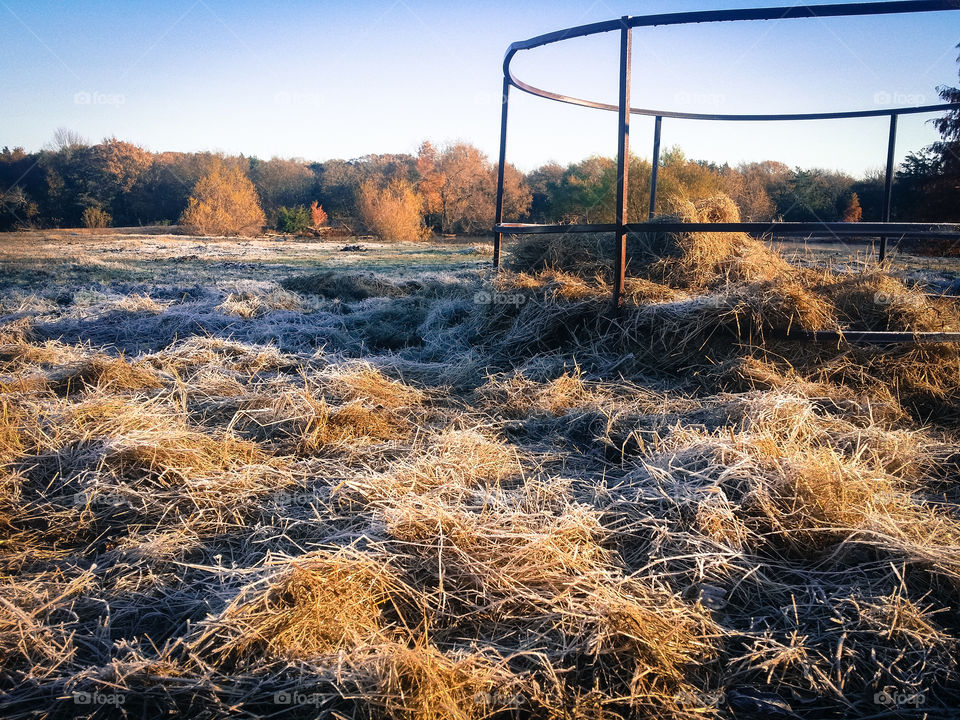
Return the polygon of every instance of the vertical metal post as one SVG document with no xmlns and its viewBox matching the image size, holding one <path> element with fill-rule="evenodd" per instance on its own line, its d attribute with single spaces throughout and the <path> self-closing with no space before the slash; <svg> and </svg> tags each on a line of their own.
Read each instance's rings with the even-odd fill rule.
<svg viewBox="0 0 960 720">
<path fill-rule="evenodd" d="M 501 130 L 499 151 L 498 180 L 496 199 L 495 224 L 499 226 L 503 220 L 504 184 L 506 157 L 506 151 L 508 116 L 508 102 L 510 85 L 509 78 L 504 76 L 501 100 Z M 493 267 L 498 269 L 500 262 L 502 235 L 498 230 L 494 235 Z"/>
<path fill-rule="evenodd" d="M 652 162 L 649 209 L 648 216 L 648 220 L 653 218 L 655 214 L 660 152 L 662 121 L 662 116 L 655 116 L 654 139 Z"/>
<path fill-rule="evenodd" d="M 626 231 L 625 227 L 629 182 L 629 144 L 630 98 L 632 52 L 632 29 L 628 23 L 628 17 L 624 15 L 622 19 L 620 58 L 619 108 L 618 113 L 618 159 L 616 213 L 616 250 L 613 300 L 614 312 L 620 307 L 624 291 L 626 260 Z"/>
<path fill-rule="evenodd" d="M 891 218 L 893 177 L 898 115 L 894 112 L 890 117 L 890 123 L 885 176 L 882 217 L 882 222 L 889 222 Z M 887 236 L 880 236 L 879 260 L 881 264 L 886 258 L 887 250 Z"/>
</svg>

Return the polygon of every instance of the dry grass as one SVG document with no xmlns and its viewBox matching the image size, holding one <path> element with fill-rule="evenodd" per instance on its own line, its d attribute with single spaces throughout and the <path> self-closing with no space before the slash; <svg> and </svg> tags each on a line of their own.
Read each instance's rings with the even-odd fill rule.
<svg viewBox="0 0 960 720">
<path fill-rule="evenodd" d="M 304 311 L 306 308 L 301 298 L 297 294 L 278 288 L 266 293 L 241 292 L 229 293 L 217 309 L 226 314 L 248 319 L 262 316 L 271 311 L 277 310 L 298 311 Z"/>
<path fill-rule="evenodd" d="M 128 716 L 395 718 L 405 720 L 544 718 L 563 720 L 646 718 L 903 717 L 914 707 L 876 704 L 875 693 L 925 698 L 918 716 L 951 717 L 960 701 L 960 628 L 956 606 L 960 569 L 956 434 L 960 421 L 960 356 L 954 346 L 898 347 L 809 346 L 781 338 L 792 329 L 948 329 L 958 327 L 954 308 L 877 270 L 860 276 L 795 268 L 745 235 L 660 234 L 629 239 L 633 256 L 624 307 L 615 318 L 609 312 L 608 238 L 538 239 L 515 246 L 516 268 L 481 286 L 475 273 L 431 280 L 339 273 L 300 276 L 281 289 L 235 281 L 206 293 L 167 288 L 121 296 L 83 285 L 62 308 L 40 292 L 5 299 L 18 316 L 0 327 L 0 710 L 3 717 L 109 717 L 117 707 L 77 705 L 73 693 L 117 698 Z M 65 326 L 103 337 L 99 322 L 115 336 L 177 328 L 139 355 L 101 344 L 54 340 Z M 721 221 L 736 216 L 726 199 L 714 198 L 674 208 L 684 220 Z"/>
<path fill-rule="evenodd" d="M 191 651 L 209 657 L 217 663 L 239 664 L 254 662 L 263 657 L 297 660 L 316 659 L 379 640 L 389 640 L 381 610 L 401 588 L 381 559 L 347 549 L 339 552 L 318 552 L 297 558 L 241 592 L 191 643 Z"/>
<path fill-rule="evenodd" d="M 350 403 L 331 409 L 323 399 L 318 402 L 308 399 L 311 414 L 304 429 L 301 450 L 305 452 L 317 452 L 331 445 L 354 444 L 363 444 L 373 442 L 385 442 L 393 439 L 402 441 L 410 432 L 408 424 L 400 417 L 385 411 L 368 408 L 358 402 Z"/>
</svg>

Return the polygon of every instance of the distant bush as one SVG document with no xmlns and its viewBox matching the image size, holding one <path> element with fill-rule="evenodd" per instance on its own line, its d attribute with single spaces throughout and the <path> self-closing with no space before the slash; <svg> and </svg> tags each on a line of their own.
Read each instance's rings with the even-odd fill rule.
<svg viewBox="0 0 960 720">
<path fill-rule="evenodd" d="M 327 225 L 328 221 L 328 215 L 318 203 L 317 201 L 313 201 L 310 206 L 311 222 L 311 226 L 315 228 L 319 228 Z"/>
<path fill-rule="evenodd" d="M 188 202 L 188 207 L 181 216 L 180 223 L 188 232 L 206 235 L 256 235 L 261 231 L 266 220 L 253 184 L 239 167 L 228 167 L 218 158 L 213 163 L 208 173 L 199 179 Z"/>
<path fill-rule="evenodd" d="M 89 206 L 83 212 L 81 217 L 84 227 L 89 228 L 105 228 L 111 225 L 112 219 L 109 213 L 98 206 Z"/>
<path fill-rule="evenodd" d="M 277 210 L 277 218 L 276 229 L 281 232 L 295 234 L 301 234 L 311 227 L 311 215 L 307 208 L 301 205 L 289 208 L 282 206 Z"/>
<path fill-rule="evenodd" d="M 404 180 L 397 179 L 382 187 L 372 180 L 365 181 L 359 188 L 357 199 L 357 211 L 362 222 L 371 232 L 388 241 L 416 241 L 424 238 L 427 232 L 423 219 L 422 200 L 410 183 Z"/>
</svg>

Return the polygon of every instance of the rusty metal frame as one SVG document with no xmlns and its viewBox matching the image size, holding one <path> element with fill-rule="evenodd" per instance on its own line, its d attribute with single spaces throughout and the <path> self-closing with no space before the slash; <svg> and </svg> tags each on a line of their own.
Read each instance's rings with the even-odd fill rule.
<svg viewBox="0 0 960 720">
<path fill-rule="evenodd" d="M 960 238 L 960 224 L 890 223 L 897 125 L 899 115 L 923 114 L 959 109 L 956 103 L 853 111 L 781 114 L 706 114 L 633 107 L 630 101 L 630 78 L 633 28 L 703 23 L 881 15 L 960 10 L 960 0 L 900 0 L 895 1 L 690 12 L 624 17 L 618 19 L 579 26 L 542 35 L 510 45 L 503 63 L 503 86 L 498 180 L 494 234 L 494 266 L 499 267 L 503 234 L 613 232 L 616 238 L 614 292 L 615 309 L 622 301 L 626 263 L 626 238 L 629 233 L 658 232 L 743 232 L 755 235 L 801 236 L 824 232 L 837 236 L 871 236 L 880 238 L 879 257 L 881 263 L 887 256 L 887 236 L 918 238 Z M 864 118 L 890 117 L 884 186 L 882 222 L 864 223 L 821 222 L 727 223 L 683 223 L 653 222 L 656 198 L 661 130 L 664 118 L 716 121 L 758 122 Z M 614 224 L 526 224 L 503 222 L 504 173 L 506 162 L 509 93 L 512 87 L 535 96 L 554 101 L 618 113 L 618 137 L 616 219 Z M 619 101 L 616 105 L 562 95 L 523 82 L 512 73 L 511 63 L 516 53 L 571 39 L 613 31 L 620 32 Z M 628 222 L 626 201 L 629 187 L 629 132 L 631 114 L 655 117 L 650 206 L 646 223 Z"/>
</svg>

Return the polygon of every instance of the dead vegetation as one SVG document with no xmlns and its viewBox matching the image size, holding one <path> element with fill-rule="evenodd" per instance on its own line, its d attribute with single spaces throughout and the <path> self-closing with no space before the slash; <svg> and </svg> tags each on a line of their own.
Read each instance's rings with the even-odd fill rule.
<svg viewBox="0 0 960 720">
<path fill-rule="evenodd" d="M 49 339 L 50 313 L 79 313 L 32 298 L 0 322 L 0 708 L 3 717 L 225 716 L 437 719 L 951 717 L 960 701 L 958 454 L 960 359 L 954 346 L 808 346 L 783 338 L 793 329 L 956 329 L 956 310 L 878 269 L 859 275 L 793 267 L 747 236 L 660 235 L 631 239 L 632 259 L 623 313 L 610 317 L 606 240 L 539 238 L 512 244 L 514 269 L 480 285 L 473 276 L 404 279 L 342 273 L 299 275 L 282 288 L 231 285 L 209 295 L 199 327 L 152 351 L 127 355 L 108 345 Z M 183 292 L 117 313 L 118 299 L 83 306 L 124 338 L 148 315 L 164 323 L 193 301 Z M 709 221 L 730 219 L 736 208 L 717 198 L 675 208 L 677 217 Z M 291 350 L 284 332 L 315 339 L 308 350 Z"/>
</svg>

